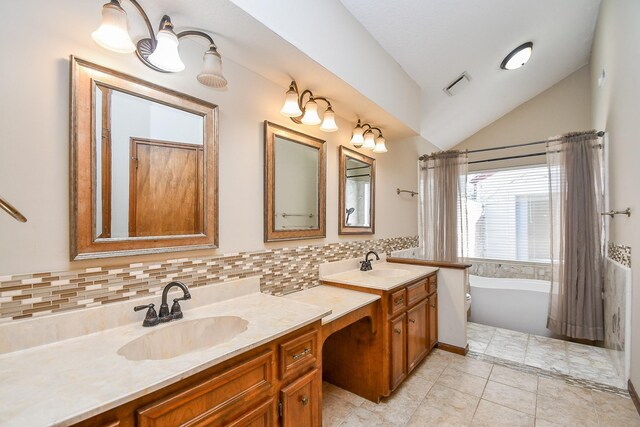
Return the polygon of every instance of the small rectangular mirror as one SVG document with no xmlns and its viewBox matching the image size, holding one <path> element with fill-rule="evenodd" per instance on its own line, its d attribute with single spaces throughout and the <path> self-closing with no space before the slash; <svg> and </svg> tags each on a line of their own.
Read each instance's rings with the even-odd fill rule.
<svg viewBox="0 0 640 427">
<path fill-rule="evenodd" d="M 341 146 L 339 146 L 339 162 L 339 234 L 375 234 L 375 205 L 374 201 L 375 189 L 375 159 Z"/>
<path fill-rule="evenodd" d="M 325 237 L 325 150 L 324 141 L 265 121 L 265 232 L 265 242 Z"/>
<path fill-rule="evenodd" d="M 92 258 L 217 247 L 217 106 L 200 100 L 76 58 L 72 58 L 71 161 L 72 219 L 71 256 L 74 260 Z"/>
</svg>

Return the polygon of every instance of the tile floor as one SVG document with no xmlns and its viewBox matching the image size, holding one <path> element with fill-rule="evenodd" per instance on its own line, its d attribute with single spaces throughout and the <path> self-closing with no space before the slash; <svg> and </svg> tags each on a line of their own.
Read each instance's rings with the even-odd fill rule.
<svg viewBox="0 0 640 427">
<path fill-rule="evenodd" d="M 606 349 L 508 330 L 475 323 L 468 322 L 468 340 L 470 352 L 506 360 L 547 371 L 566 375 L 576 378 L 623 389 L 626 389 L 626 383 L 617 372 L 611 358 L 607 353 Z"/>
<path fill-rule="evenodd" d="M 533 374 L 488 362 L 441 351 L 436 348 L 405 381 L 394 394 L 377 405 L 328 383 L 324 383 L 323 426 L 355 427 L 360 426 L 489 426 L 493 427 L 542 426 L 640 426 L 640 418 L 631 400 L 618 394 L 592 390 L 588 388 L 572 385 L 551 375 Z"/>
</svg>

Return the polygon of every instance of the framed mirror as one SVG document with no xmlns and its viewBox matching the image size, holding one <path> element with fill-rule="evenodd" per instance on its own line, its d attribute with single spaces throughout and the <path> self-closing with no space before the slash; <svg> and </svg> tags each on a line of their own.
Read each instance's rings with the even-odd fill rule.
<svg viewBox="0 0 640 427">
<path fill-rule="evenodd" d="M 300 239 L 321 238 L 326 236 L 325 200 L 325 176 L 326 172 L 325 157 L 325 141 L 286 128 L 266 121 L 264 122 L 264 147 L 265 151 L 264 238 L 265 242 Z"/>
<path fill-rule="evenodd" d="M 72 57 L 71 62 L 71 253 L 72 260 L 218 247 L 218 187 L 217 106 L 187 95 Z"/>
<path fill-rule="evenodd" d="M 339 146 L 339 234 L 375 234 L 375 159 L 342 146 Z"/>
</svg>

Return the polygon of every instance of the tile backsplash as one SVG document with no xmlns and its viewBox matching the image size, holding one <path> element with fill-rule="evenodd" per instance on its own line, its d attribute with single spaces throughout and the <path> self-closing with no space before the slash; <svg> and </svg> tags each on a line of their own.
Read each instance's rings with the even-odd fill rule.
<svg viewBox="0 0 640 427">
<path fill-rule="evenodd" d="M 261 276 L 261 292 L 279 295 L 318 285 L 318 265 L 322 263 L 363 256 L 367 250 L 375 250 L 384 253 L 418 246 L 418 236 L 354 241 L 226 254 L 199 258 L 174 258 L 163 261 L 125 264 L 106 268 L 96 267 L 72 271 L 46 272 L 18 275 L 0 276 L 0 322 L 89 307 L 161 293 L 164 286 L 171 281 L 181 281 L 190 287 L 254 276 Z"/>
<path fill-rule="evenodd" d="M 484 277 L 505 278 L 532 279 L 551 281 L 551 267 L 550 263 L 540 263 L 513 261 L 478 259 L 468 259 L 472 266 L 469 271 L 470 274 Z"/>
</svg>

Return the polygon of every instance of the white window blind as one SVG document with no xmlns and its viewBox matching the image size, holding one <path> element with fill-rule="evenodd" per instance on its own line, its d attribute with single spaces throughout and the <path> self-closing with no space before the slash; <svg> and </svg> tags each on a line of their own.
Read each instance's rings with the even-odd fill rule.
<svg viewBox="0 0 640 427">
<path fill-rule="evenodd" d="M 469 257 L 474 258 L 539 262 L 548 262 L 550 258 L 550 242 L 551 229 L 549 207 L 549 181 L 547 165 L 540 165 L 531 167 L 503 170 L 493 170 L 469 173 L 467 183 L 468 241 Z"/>
</svg>

